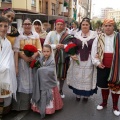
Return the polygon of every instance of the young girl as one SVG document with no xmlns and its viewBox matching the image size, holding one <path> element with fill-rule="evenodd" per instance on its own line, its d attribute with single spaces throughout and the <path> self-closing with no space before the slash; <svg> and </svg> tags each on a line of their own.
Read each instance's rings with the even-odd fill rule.
<svg viewBox="0 0 120 120">
<path fill-rule="evenodd" d="M 32 110 L 36 112 L 40 112 L 42 118 L 45 117 L 45 114 L 53 114 L 55 111 L 56 110 L 62 109 L 63 105 L 63 103 L 60 95 L 58 90 L 57 83 L 57 79 L 55 71 L 55 63 L 54 58 L 52 54 L 52 50 L 50 45 L 44 45 L 43 48 L 43 55 L 42 57 L 41 55 L 39 60 L 41 64 L 41 66 L 38 70 L 37 68 L 36 77 L 37 77 L 34 82 L 33 90 L 32 103 Z"/>
<path fill-rule="evenodd" d="M 7 32 L 8 28 L 8 19 L 4 18 L 5 17 L 0 17 L 0 117 L 1 119 L 3 112 L 4 114 L 5 106 L 5 101 L 8 100 L 9 102 L 9 98 L 11 98 L 13 93 L 13 97 L 15 98 L 16 96 L 17 84 L 15 70 L 14 59 L 14 55 L 11 45 L 9 41 L 6 37 Z"/>
</svg>

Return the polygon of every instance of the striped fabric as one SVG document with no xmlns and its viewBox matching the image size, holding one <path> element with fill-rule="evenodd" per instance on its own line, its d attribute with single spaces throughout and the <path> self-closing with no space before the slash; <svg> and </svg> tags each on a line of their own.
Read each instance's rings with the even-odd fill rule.
<svg viewBox="0 0 120 120">
<path fill-rule="evenodd" d="M 98 57 L 100 60 L 100 62 L 102 62 L 104 54 L 105 42 L 105 34 L 103 33 L 101 34 L 100 34 L 98 38 L 97 48 L 98 52 L 97 50 Z"/>
<path fill-rule="evenodd" d="M 111 69 L 110 74 L 108 79 L 109 83 L 108 85 L 111 90 L 116 91 L 114 92 L 120 91 L 120 33 L 117 33 L 117 34 L 114 41 L 114 48 L 113 59 Z"/>
<path fill-rule="evenodd" d="M 57 50 L 56 51 L 55 55 L 56 69 L 57 73 L 57 77 L 61 79 L 65 79 L 66 77 L 66 75 L 68 67 L 69 61 L 69 57 L 66 58 L 66 55 L 64 54 L 66 54 L 64 50 L 65 49 L 59 49 Z M 66 33 L 61 37 L 60 43 L 63 44 L 68 44 L 70 40 L 72 37 L 72 36 Z"/>
</svg>

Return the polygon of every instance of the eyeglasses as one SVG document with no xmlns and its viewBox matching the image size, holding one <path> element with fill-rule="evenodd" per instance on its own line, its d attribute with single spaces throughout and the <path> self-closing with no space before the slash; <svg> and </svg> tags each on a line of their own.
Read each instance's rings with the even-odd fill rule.
<svg viewBox="0 0 120 120">
<path fill-rule="evenodd" d="M 25 23 L 22 25 L 29 26 L 33 24 L 30 23 Z"/>
</svg>

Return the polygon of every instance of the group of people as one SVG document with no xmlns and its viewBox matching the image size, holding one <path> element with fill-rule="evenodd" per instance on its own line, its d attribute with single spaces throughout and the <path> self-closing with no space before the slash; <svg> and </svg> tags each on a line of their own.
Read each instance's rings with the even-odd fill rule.
<svg viewBox="0 0 120 120">
<path fill-rule="evenodd" d="M 15 17 L 15 12 L 10 8 L 3 10 L 0 20 L 0 116 L 2 119 L 2 115 L 7 113 L 11 110 L 21 111 L 22 110 L 27 110 L 31 109 L 35 112 L 40 113 L 42 118 L 44 118 L 46 114 L 53 114 L 55 110 L 59 110 L 63 108 L 63 103 L 62 98 L 65 97 L 63 89 L 64 81 L 66 80 L 69 87 L 76 95 L 76 101 L 80 101 L 82 96 L 84 101 L 87 102 L 89 99 L 89 97 L 96 93 L 97 94 L 98 87 L 102 88 L 101 89 L 102 99 L 102 103 L 97 106 L 97 110 L 102 110 L 107 106 L 107 102 L 110 90 L 111 91 L 113 103 L 113 112 L 116 116 L 120 116 L 120 112 L 118 108 L 118 103 L 120 91 L 119 70 L 119 33 L 114 32 L 114 20 L 108 19 L 104 19 L 103 26 L 104 32 L 98 35 L 97 32 L 93 31 L 89 18 L 83 18 L 79 26 L 75 20 L 72 24 L 74 28 L 69 32 L 65 25 L 65 21 L 62 19 L 57 19 L 55 22 L 55 30 L 48 33 L 44 30 L 43 26 L 41 21 L 37 19 L 32 22 L 30 18 L 26 18 L 23 22 L 21 27 L 19 31 L 11 25 Z M 25 45 L 32 45 L 36 47 L 37 51 L 30 57 L 26 56 L 22 50 Z M 74 55 L 70 55 L 65 52 L 65 47 L 73 42 L 77 47 L 76 54 Z M 28 64 L 35 59 L 39 60 L 40 64 L 41 64 L 40 68 L 30 68 Z M 76 60 L 79 61 L 79 64 L 76 63 Z"/>
</svg>

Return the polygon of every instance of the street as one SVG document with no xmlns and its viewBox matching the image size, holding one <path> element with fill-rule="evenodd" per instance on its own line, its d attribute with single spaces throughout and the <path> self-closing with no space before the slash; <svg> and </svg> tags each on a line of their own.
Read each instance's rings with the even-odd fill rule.
<svg viewBox="0 0 120 120">
<path fill-rule="evenodd" d="M 101 102 L 101 97 L 100 90 L 98 90 L 98 94 L 91 97 L 89 99 L 87 103 L 82 100 L 82 99 L 78 102 L 77 100 L 76 102 L 75 96 L 72 92 L 72 89 L 71 91 L 65 83 L 64 88 L 64 92 L 66 96 L 63 100 L 64 104 L 64 106 L 62 110 L 58 111 L 56 111 L 56 113 L 52 115 L 46 115 L 45 119 L 43 120 L 120 120 L 120 117 L 116 117 L 112 112 L 112 103 L 111 96 L 109 96 L 108 107 L 101 111 L 96 110 L 96 106 Z M 40 115 L 41 114 L 30 111 L 24 111 L 22 112 L 12 112 L 4 117 L 3 120 L 41 120 Z M 120 101 L 119 103 L 119 108 L 120 106 Z"/>
</svg>

